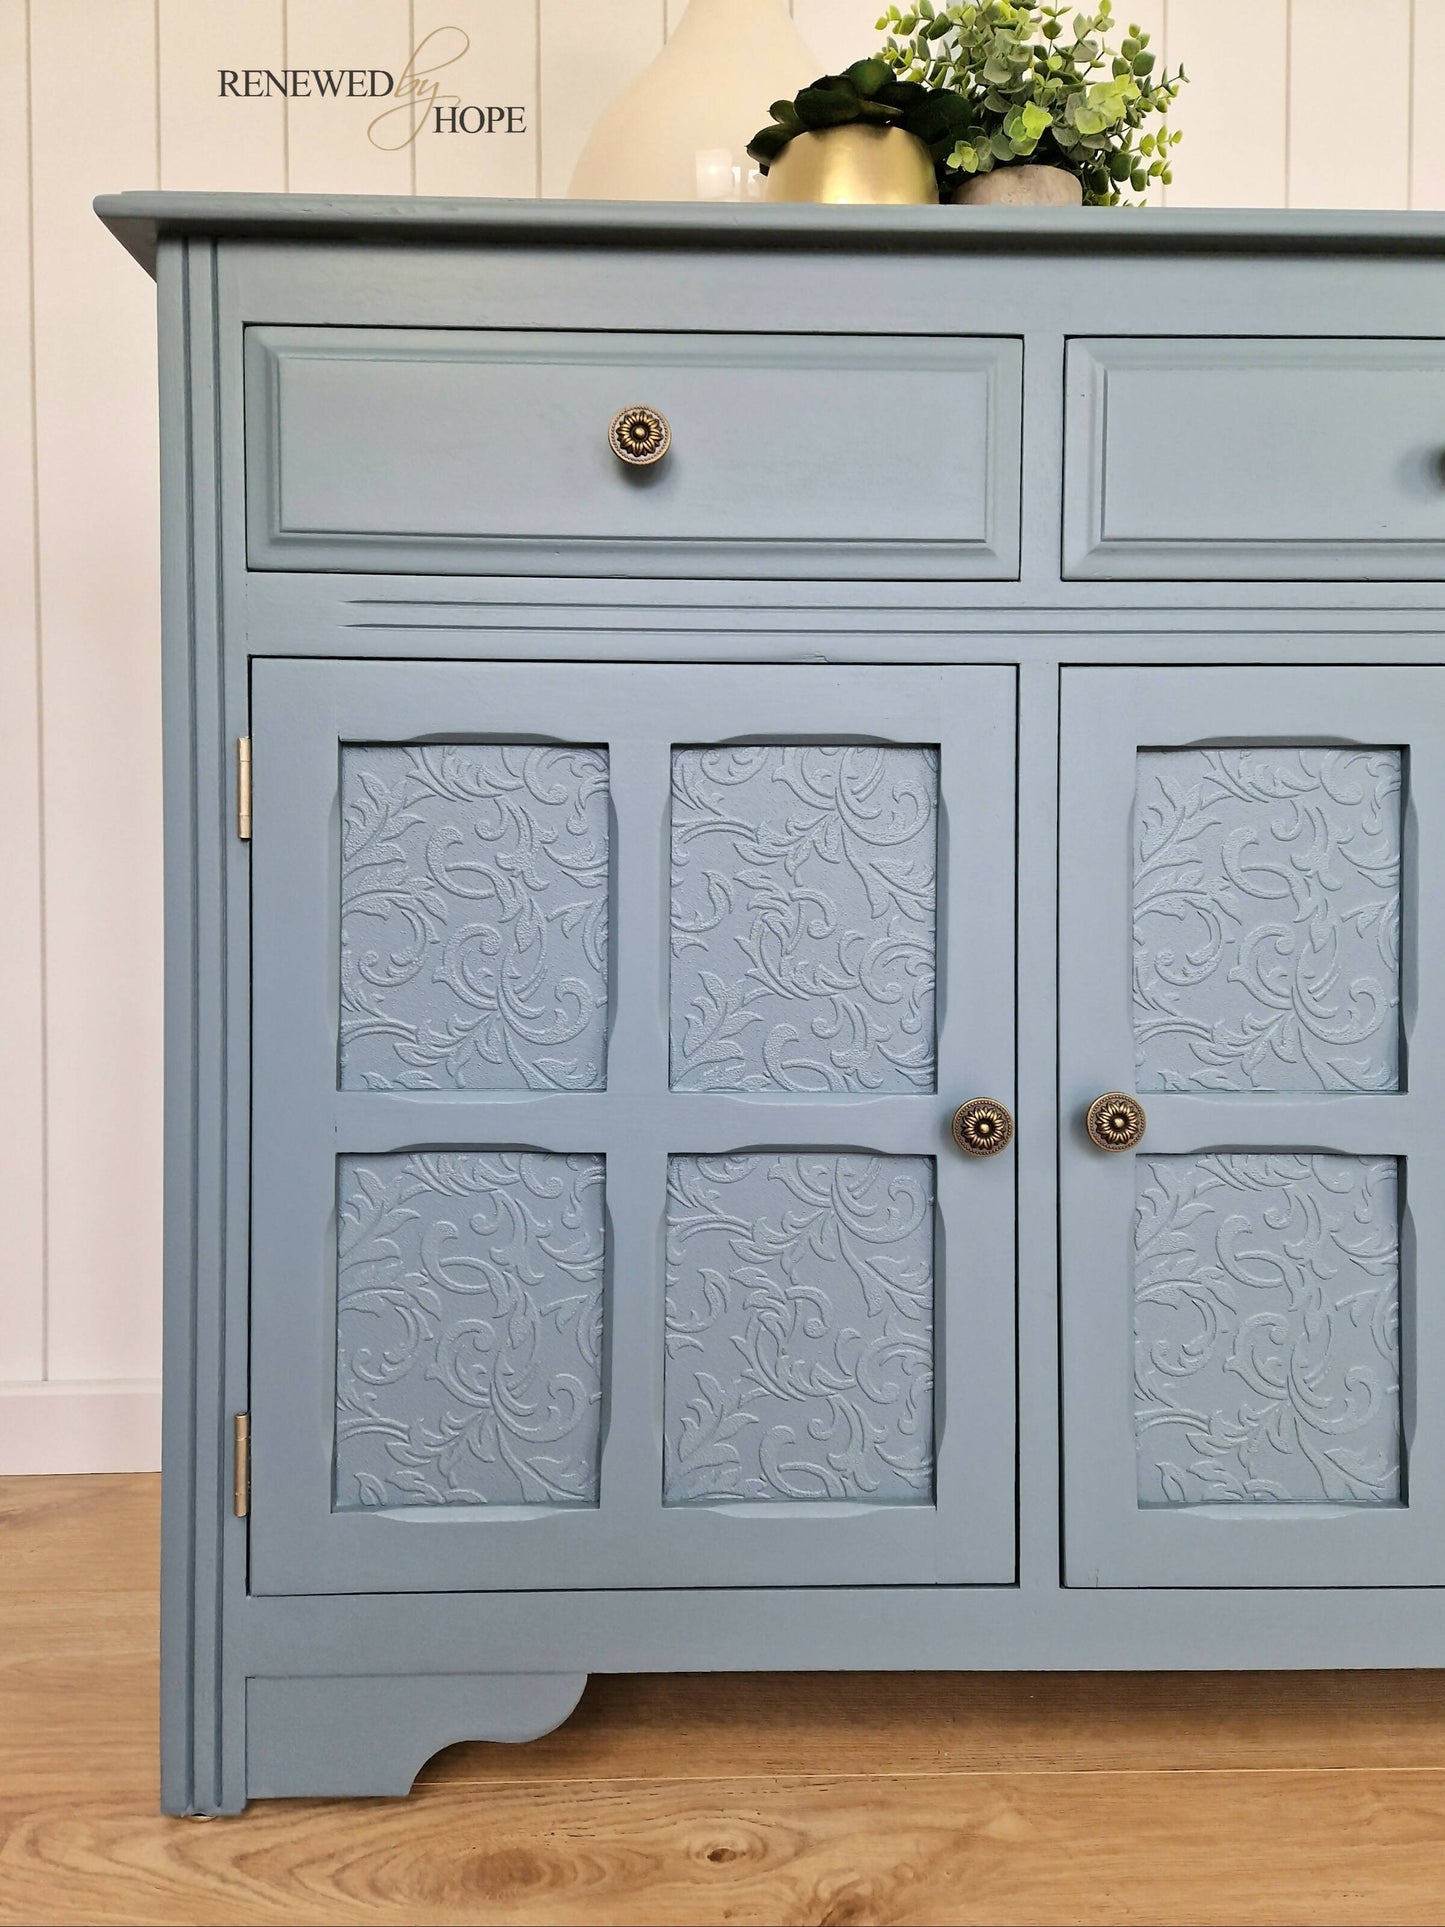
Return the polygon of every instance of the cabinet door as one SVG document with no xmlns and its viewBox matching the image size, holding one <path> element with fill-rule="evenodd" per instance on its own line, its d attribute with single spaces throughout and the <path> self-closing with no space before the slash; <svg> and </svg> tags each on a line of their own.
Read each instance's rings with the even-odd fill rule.
<svg viewBox="0 0 1445 1927">
<path fill-rule="evenodd" d="M 1073 1585 L 1389 1585 L 1445 1581 L 1445 1205 L 1442 996 L 1445 949 L 1445 672 L 1313 667 L 1066 671 L 1064 680 L 1061 855 L 1062 1247 L 1067 1580 Z M 1118 1153 L 1096 1148 L 1085 1127 L 1090 1101 L 1109 1091 L 1138 1099 L 1148 1118 L 1142 1142 Z"/>
<path fill-rule="evenodd" d="M 1014 1157 L 963 1158 L 949 1138 L 954 1106 L 977 1093 L 1013 1103 L 1014 671 L 259 662 L 253 684 L 254 1176 L 251 1574 L 260 1592 L 1010 1581 L 1014 1574 Z"/>
</svg>

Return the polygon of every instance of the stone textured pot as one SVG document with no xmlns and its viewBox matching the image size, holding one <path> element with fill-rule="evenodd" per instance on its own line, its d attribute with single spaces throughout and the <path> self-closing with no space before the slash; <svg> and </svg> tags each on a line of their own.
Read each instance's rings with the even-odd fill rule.
<svg viewBox="0 0 1445 1927">
<path fill-rule="evenodd" d="M 840 204 L 936 204 L 938 195 L 933 159 L 924 143 L 901 128 L 857 123 L 799 135 L 788 142 L 772 165 L 767 178 L 767 199 L 774 202 L 816 202 Z"/>
<path fill-rule="evenodd" d="M 1041 165 L 1014 164 L 996 168 L 989 173 L 970 177 L 953 190 L 949 198 L 955 205 L 1031 205 L 1057 207 L 1082 205 L 1082 187 L 1078 178 L 1064 169 Z"/>
</svg>

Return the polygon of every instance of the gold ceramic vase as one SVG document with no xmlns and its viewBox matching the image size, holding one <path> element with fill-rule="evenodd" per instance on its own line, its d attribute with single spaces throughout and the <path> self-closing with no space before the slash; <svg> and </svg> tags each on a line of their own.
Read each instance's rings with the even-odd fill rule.
<svg viewBox="0 0 1445 1927">
<path fill-rule="evenodd" d="M 786 144 L 768 170 L 767 197 L 772 202 L 897 205 L 937 203 L 938 195 L 933 159 L 923 142 L 899 127 L 853 123 L 796 136 Z"/>
</svg>

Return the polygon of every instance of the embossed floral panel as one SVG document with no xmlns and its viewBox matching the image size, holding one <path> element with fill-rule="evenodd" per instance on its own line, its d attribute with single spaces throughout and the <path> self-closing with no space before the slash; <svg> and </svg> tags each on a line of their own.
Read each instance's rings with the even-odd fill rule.
<svg viewBox="0 0 1445 1927">
<path fill-rule="evenodd" d="M 609 822 L 607 752 L 593 748 L 447 744 L 427 747 L 347 746 L 342 752 L 341 963 L 340 1079 L 345 1089 L 590 1090 L 606 1085 Z"/>
<path fill-rule="evenodd" d="M 338 1509 L 432 1505 L 589 1505 L 598 1495 L 604 1259 L 602 1157 L 491 1151 L 345 1157 L 339 1162 L 339 1210 L 335 1504 Z"/>
<path fill-rule="evenodd" d="M 1214 1154 L 1138 1159 L 1134 1315 L 1138 1497 L 1145 1507 L 1213 1503 L 1388 1505 L 1401 1500 L 1398 1187 L 1396 1159 L 1331 1155 Z"/>
<path fill-rule="evenodd" d="M 933 749 L 866 746 L 754 746 L 675 750 L 672 794 L 671 1025 L 672 1087 L 684 1091 L 895 1092 L 935 1088 L 935 955 L 938 759 Z"/>
<path fill-rule="evenodd" d="M 670 1159 L 666 1240 L 665 1501 L 671 1505 L 739 1500 L 931 1503 L 933 1492 L 933 1361 L 934 1165 L 930 1158 L 845 1156 L 820 1151 Z"/>
<path fill-rule="evenodd" d="M 1134 1020 L 1140 1090 L 1364 1091 L 1398 1089 L 1401 805 L 1401 758 L 1398 750 L 1248 749 L 1148 751 L 1139 756 L 1134 829 Z"/>
</svg>

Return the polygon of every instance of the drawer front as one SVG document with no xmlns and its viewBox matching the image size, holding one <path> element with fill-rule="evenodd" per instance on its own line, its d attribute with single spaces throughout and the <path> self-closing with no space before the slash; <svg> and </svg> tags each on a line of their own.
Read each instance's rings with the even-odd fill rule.
<svg viewBox="0 0 1445 1927">
<path fill-rule="evenodd" d="M 1434 580 L 1445 575 L 1445 342 L 1418 340 L 1075 340 L 1068 351 L 1064 573 L 1086 579 L 1269 580 L 1307 579 Z"/>
<path fill-rule="evenodd" d="M 530 333 L 253 327 L 247 339 L 248 551 L 252 568 L 419 573 L 637 574 L 655 576 L 1013 578 L 1018 574 L 1022 351 L 1018 340 L 994 339 Z M 672 429 L 671 449 L 654 467 L 630 468 L 611 451 L 608 428 L 619 411 L 640 403 L 663 414 Z M 904 427 L 890 397 L 928 398 L 923 425 Z"/>
</svg>

